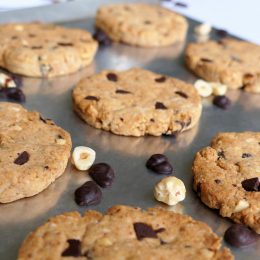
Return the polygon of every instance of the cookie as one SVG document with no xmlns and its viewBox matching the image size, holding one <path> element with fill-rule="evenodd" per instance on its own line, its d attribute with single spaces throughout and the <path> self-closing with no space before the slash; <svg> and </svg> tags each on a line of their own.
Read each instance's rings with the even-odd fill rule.
<svg viewBox="0 0 260 260">
<path fill-rule="evenodd" d="M 23 243 L 19 251 L 18 260 L 36 259 L 65 259 L 65 257 L 77 257 L 77 259 L 104 259 L 108 260 L 131 259 L 171 259 L 174 254 L 174 259 L 234 259 L 228 248 L 221 249 L 221 241 L 206 224 L 194 220 L 190 217 L 158 208 L 151 208 L 146 211 L 136 208 L 125 206 L 113 206 L 103 216 L 100 212 L 88 210 L 82 218 L 78 212 L 67 213 L 52 218 L 46 223 L 30 234 Z"/>
<path fill-rule="evenodd" d="M 82 80 L 73 91 L 74 109 L 87 123 L 95 127 L 110 131 L 118 135 L 133 136 L 142 136 L 146 134 L 157 136 L 164 134 L 169 135 L 176 134 L 189 129 L 196 125 L 201 115 L 201 100 L 194 87 L 177 79 L 161 75 L 139 68 L 134 68 L 124 71 L 105 71 Z"/>
<path fill-rule="evenodd" d="M 40 192 L 46 188 L 60 176 L 64 171 L 70 155 L 71 143 L 70 135 L 61 128 L 55 125 L 51 120 L 42 118 L 38 112 L 29 112 L 20 105 L 11 103 L 0 102 L 0 159 L 0 203 L 8 203 L 26 197 L 32 196 Z"/>
<path fill-rule="evenodd" d="M 260 205 L 260 188 L 259 184 L 260 172 L 260 132 L 248 132 L 234 133 L 221 133 L 214 137 L 210 147 L 206 147 L 197 153 L 193 164 L 194 184 L 194 188 L 204 203 L 211 208 L 218 209 L 221 216 L 230 218 L 235 222 L 247 225 L 260 234 L 260 217 L 259 213 Z"/>
<path fill-rule="evenodd" d="M 260 93 L 260 67 L 259 63 L 260 55 L 260 46 L 248 42 L 231 39 L 224 39 L 218 42 L 212 41 L 201 43 L 193 43 L 189 44 L 186 50 L 186 63 L 188 68 L 200 77 L 209 81 L 218 82 L 225 84 L 232 89 L 242 88 L 246 91 L 256 93 Z"/>
<path fill-rule="evenodd" d="M 93 59 L 97 49 L 97 42 L 93 40 L 89 32 L 82 30 L 65 28 L 51 24 L 31 23 L 26 24 L 6 24 L 0 25 L 0 32 L 1 36 L 0 43 L 0 66 L 14 73 L 34 77 L 53 77 L 73 73 L 90 64 Z"/>
<path fill-rule="evenodd" d="M 185 18 L 180 15 L 157 5 L 153 5 L 141 3 L 136 3 L 128 4 L 125 3 L 121 4 L 114 4 L 104 5 L 99 8 L 96 15 L 96 27 L 104 32 L 115 42 L 122 42 L 127 44 L 148 47 L 165 46 L 184 41 L 187 34 L 188 24 Z"/>
</svg>

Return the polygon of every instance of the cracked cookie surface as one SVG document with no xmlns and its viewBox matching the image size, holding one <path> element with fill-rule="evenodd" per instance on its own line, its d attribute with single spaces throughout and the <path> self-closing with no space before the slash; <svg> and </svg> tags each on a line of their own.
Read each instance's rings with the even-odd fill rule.
<svg viewBox="0 0 260 260">
<path fill-rule="evenodd" d="M 29 197 L 39 193 L 46 188 L 60 176 L 64 172 L 70 155 L 71 143 L 70 135 L 64 130 L 56 125 L 50 120 L 44 119 L 36 112 L 29 112 L 20 105 L 11 103 L 0 102 L 0 192 L 0 203 L 8 203 L 25 197 Z"/>
<path fill-rule="evenodd" d="M 234 258 L 227 248 L 221 248 L 221 241 L 206 224 L 194 220 L 190 217 L 158 208 L 152 208 L 142 212 L 142 209 L 125 206 L 113 206 L 103 215 L 96 211 L 87 210 L 82 218 L 78 212 L 67 213 L 52 218 L 46 223 L 30 234 L 23 243 L 19 251 L 18 260 L 36 259 L 47 259 L 51 260 L 64 259 L 71 257 L 70 259 L 104 259 L 108 260 L 131 259 L 171 259 L 174 254 L 174 259 L 184 260 L 182 259 L 223 259 L 228 260 Z"/>
<path fill-rule="evenodd" d="M 200 117 L 202 107 L 200 98 L 193 86 L 174 78 L 161 75 L 142 69 L 134 68 L 126 71 L 105 71 L 82 80 L 73 91 L 74 109 L 87 123 L 95 127 L 110 131 L 118 135 L 133 136 L 142 136 L 146 134 L 157 136 L 164 134 L 170 135 L 179 133 L 193 127 L 198 121 Z"/>
<path fill-rule="evenodd" d="M 101 6 L 97 12 L 96 19 L 96 27 L 105 32 L 113 41 L 126 43 L 132 45 L 148 47 L 164 46 L 184 41 L 187 34 L 188 24 L 185 18 L 178 14 L 158 6 L 159 5 L 152 5 L 141 3 L 135 3 L 129 4 L 123 3 L 125 4 L 113 4 Z"/>
<path fill-rule="evenodd" d="M 259 184 L 260 172 L 260 132 L 243 132 L 241 133 L 221 133 L 214 137 L 210 147 L 204 148 L 197 153 L 193 164 L 194 184 L 194 188 L 204 203 L 211 208 L 218 209 L 221 216 L 230 218 L 235 222 L 244 224 L 255 230 L 258 233 L 260 233 L 260 188 Z"/>
<path fill-rule="evenodd" d="M 34 77 L 52 77 L 69 74 L 77 71 L 91 63 L 97 50 L 97 43 L 92 38 L 91 34 L 86 31 L 78 29 L 71 29 L 51 24 L 33 23 L 29 23 L 25 24 L 4 24 L 0 25 L 0 32 L 1 36 L 0 43 L 0 66 L 14 73 Z"/>
<path fill-rule="evenodd" d="M 260 46 L 248 42 L 231 39 L 224 39 L 218 42 L 212 41 L 201 43 L 190 43 L 186 50 L 186 63 L 188 68 L 196 74 L 206 80 L 225 84 L 230 88 L 235 89 L 242 88 L 246 91 L 254 93 L 260 93 L 260 67 L 259 63 L 260 55 Z"/>
</svg>

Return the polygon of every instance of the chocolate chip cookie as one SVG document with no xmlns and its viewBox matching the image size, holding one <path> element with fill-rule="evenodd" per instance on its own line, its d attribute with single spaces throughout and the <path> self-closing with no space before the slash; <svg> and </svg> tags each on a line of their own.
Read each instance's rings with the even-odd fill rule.
<svg viewBox="0 0 260 260">
<path fill-rule="evenodd" d="M 6 24 L 0 25 L 0 32 L 1 36 L 0 43 L 0 66 L 14 73 L 34 77 L 53 77 L 67 74 L 75 72 L 91 63 L 97 50 L 97 42 L 93 40 L 91 35 L 86 31 L 78 29 L 73 29 L 65 28 L 51 24 L 31 23 L 26 24 Z"/>
<path fill-rule="evenodd" d="M 18 260 L 36 259 L 62 259 L 68 257 L 82 259 L 104 259 L 108 260 L 131 259 L 172 259 L 172 255 L 176 259 L 223 259 L 228 260 L 234 258 L 227 248 L 221 248 L 221 241 L 206 224 L 194 220 L 190 217 L 158 208 L 152 208 L 142 212 L 142 209 L 125 206 L 114 206 L 104 215 L 96 211 L 89 210 L 82 216 L 77 212 L 66 213 L 52 218 L 45 224 L 29 235 L 23 243 L 19 251 Z"/>
<path fill-rule="evenodd" d="M 0 182 L 0 203 L 8 203 L 25 197 L 29 197 L 39 193 L 46 188 L 60 176 L 64 171 L 70 155 L 71 143 L 70 135 L 61 128 L 55 125 L 51 120 L 42 118 L 38 112 L 29 112 L 20 105 L 11 103 L 0 102 Z"/>
<path fill-rule="evenodd" d="M 148 47 L 165 46 L 184 41 L 188 28 L 188 24 L 185 18 L 180 15 L 157 5 L 153 5 L 142 3 L 122 3 L 118 4 L 111 4 L 102 6 L 98 9 L 96 17 L 96 27 L 104 32 L 115 42 L 122 42 L 127 44 Z"/>
<path fill-rule="evenodd" d="M 204 203 L 211 208 L 218 209 L 221 216 L 231 218 L 234 222 L 245 224 L 260 234 L 260 217 L 259 213 L 260 207 L 260 187 L 259 183 L 260 173 L 260 132 L 243 132 L 239 133 L 221 133 L 214 137 L 210 147 L 206 147 L 197 153 L 193 164 L 194 184 L 194 188 Z"/>
<path fill-rule="evenodd" d="M 189 44 L 186 53 L 186 63 L 188 68 L 200 77 L 201 77 L 209 81 L 218 82 L 225 84 L 232 89 L 242 88 L 246 91 L 256 93 L 260 93 L 260 67 L 259 63 L 260 55 L 260 46 L 248 42 L 231 39 L 224 39 L 218 42 L 212 41 L 201 43 L 193 43 Z"/>
<path fill-rule="evenodd" d="M 168 135 L 180 133 L 193 127 L 199 120 L 201 113 L 201 100 L 194 87 L 184 82 L 171 77 L 161 75 L 139 68 L 135 68 L 125 71 L 105 71 L 82 80 L 76 87 L 73 92 L 74 109 L 87 123 L 95 127 L 110 131 L 118 135 L 133 136 L 142 136 L 146 134 L 157 136 L 164 134 Z"/>
</svg>

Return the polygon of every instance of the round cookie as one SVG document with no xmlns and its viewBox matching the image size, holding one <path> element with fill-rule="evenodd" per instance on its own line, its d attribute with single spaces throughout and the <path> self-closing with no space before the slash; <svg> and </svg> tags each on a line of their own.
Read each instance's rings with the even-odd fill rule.
<svg viewBox="0 0 260 260">
<path fill-rule="evenodd" d="M 206 147 L 197 153 L 193 164 L 194 184 L 194 188 L 204 203 L 211 208 L 218 209 L 221 216 L 231 218 L 234 222 L 245 224 L 260 234 L 260 217 L 259 213 L 260 207 L 260 188 L 259 184 L 260 172 L 260 132 L 244 132 L 240 133 L 221 133 L 214 137 L 210 147 Z"/>
<path fill-rule="evenodd" d="M 157 136 L 164 134 L 169 135 L 176 134 L 189 129 L 196 125 L 200 117 L 202 107 L 201 100 L 194 87 L 182 81 L 169 77 L 160 75 L 143 69 L 135 68 L 124 71 L 105 71 L 82 80 L 73 91 L 74 109 L 87 123 L 95 127 L 110 131 L 118 135 L 133 136 L 142 136 L 146 134 Z"/>
<path fill-rule="evenodd" d="M 200 77 L 209 81 L 218 82 L 225 84 L 230 88 L 235 89 L 242 88 L 246 91 L 256 93 L 260 93 L 260 66 L 259 62 L 260 56 L 260 46 L 247 42 L 231 39 L 225 39 L 217 42 L 211 41 L 200 43 L 193 43 L 189 44 L 186 50 L 186 61 L 187 67 Z"/>
<path fill-rule="evenodd" d="M 176 259 L 223 259 L 228 260 L 234 258 L 227 248 L 221 249 L 221 241 L 206 224 L 194 220 L 190 217 L 158 208 L 153 208 L 143 211 L 138 208 L 123 206 L 112 206 L 105 215 L 95 211 L 88 210 L 82 218 L 78 212 L 67 213 L 52 218 L 45 224 L 29 235 L 23 243 L 19 251 L 18 260 L 36 259 L 65 259 L 65 257 L 74 257 L 78 259 L 104 259 L 108 260 L 131 259 L 172 259 L 172 255 Z"/>
<path fill-rule="evenodd" d="M 50 120 L 44 119 L 36 112 L 29 112 L 20 105 L 11 103 L 0 102 L 0 159 L 0 203 L 8 203 L 25 197 L 29 197 L 39 193 L 46 188 L 60 176 L 64 172 L 70 155 L 71 145 L 70 135 L 61 128 L 57 126 Z"/>
<path fill-rule="evenodd" d="M 67 74 L 75 72 L 91 63 L 97 50 L 97 42 L 93 40 L 89 32 L 82 30 L 65 28 L 51 24 L 31 23 L 26 24 L 6 24 L 0 25 L 0 32 L 1 36 L 0 43 L 0 66 L 14 73 L 34 77 L 53 77 Z"/>
<path fill-rule="evenodd" d="M 112 4 L 101 6 L 98 10 L 96 16 L 96 27 L 105 32 L 114 42 L 122 42 L 127 44 L 148 47 L 164 46 L 173 44 L 185 40 L 188 27 L 188 24 L 185 18 L 180 15 L 157 5 L 146 4 L 142 3 L 133 3 L 131 4 L 121 3 L 119 4 Z"/>
</svg>

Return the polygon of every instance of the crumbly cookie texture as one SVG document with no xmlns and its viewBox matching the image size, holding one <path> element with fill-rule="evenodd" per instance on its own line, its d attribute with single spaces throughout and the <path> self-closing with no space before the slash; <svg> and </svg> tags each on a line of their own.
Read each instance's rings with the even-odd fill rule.
<svg viewBox="0 0 260 260">
<path fill-rule="evenodd" d="M 245 224 L 260 234 L 260 191 L 248 191 L 243 187 L 242 182 L 253 178 L 260 178 L 260 132 L 244 132 L 240 133 L 219 133 L 213 140 L 210 147 L 206 147 L 197 153 L 193 164 L 194 184 L 194 188 L 204 203 L 211 208 L 218 209 L 221 216 L 231 218 L 234 222 Z"/>
<path fill-rule="evenodd" d="M 198 122 L 201 114 L 201 100 L 197 92 L 194 87 L 182 81 L 169 77 L 160 75 L 143 69 L 135 68 L 125 71 L 105 71 L 82 80 L 76 87 L 73 92 L 74 109 L 87 123 L 95 127 L 110 131 L 118 135 L 133 136 L 142 136 L 146 134 L 157 136 L 164 134 L 176 134 L 191 128 Z"/>
<path fill-rule="evenodd" d="M 234 259 L 228 248 L 221 249 L 221 241 L 206 224 L 194 220 L 190 217 L 158 208 L 152 208 L 142 212 L 142 209 L 125 206 L 112 206 L 105 215 L 95 211 L 88 210 L 82 218 L 78 212 L 67 213 L 52 218 L 45 224 L 29 235 L 23 243 L 19 251 L 18 260 L 36 259 L 66 259 L 65 256 L 71 259 L 105 259 L 109 260 L 130 259 L 171 259 L 174 254 L 174 259 Z"/>
<path fill-rule="evenodd" d="M 58 26 L 51 24 L 30 23 L 26 24 L 6 24 L 0 25 L 0 32 L 1 36 L 0 43 L 0 66 L 14 73 L 34 77 L 53 77 L 68 74 L 75 72 L 91 63 L 97 50 L 97 42 L 93 40 L 91 34 L 86 31 L 78 29 L 71 29 Z"/>
<path fill-rule="evenodd" d="M 188 24 L 185 18 L 178 14 L 158 6 L 159 5 L 152 5 L 141 3 L 124 4 L 112 4 L 101 6 L 97 12 L 96 19 L 96 27 L 105 32 L 113 41 L 126 43 L 127 44 L 148 47 L 165 46 L 184 41 L 187 34 Z"/>
<path fill-rule="evenodd" d="M 11 103 L 1 102 L 0 105 L 0 191 L 0 203 L 8 203 L 25 197 L 29 197 L 39 193 L 46 188 L 60 176 L 64 171 L 70 155 L 71 143 L 70 135 L 61 128 L 57 126 L 50 120 L 46 120 L 41 117 L 39 113 L 35 112 L 29 112 L 20 105 Z"/>
<path fill-rule="evenodd" d="M 203 43 L 190 43 L 186 50 L 186 61 L 187 67 L 200 77 L 210 81 L 223 83 L 232 89 L 237 89 L 242 87 L 246 91 L 256 93 L 260 93 L 260 67 L 259 63 L 260 55 L 260 46 L 247 42 L 231 39 L 225 39 L 217 42 L 211 41 Z"/>
</svg>

